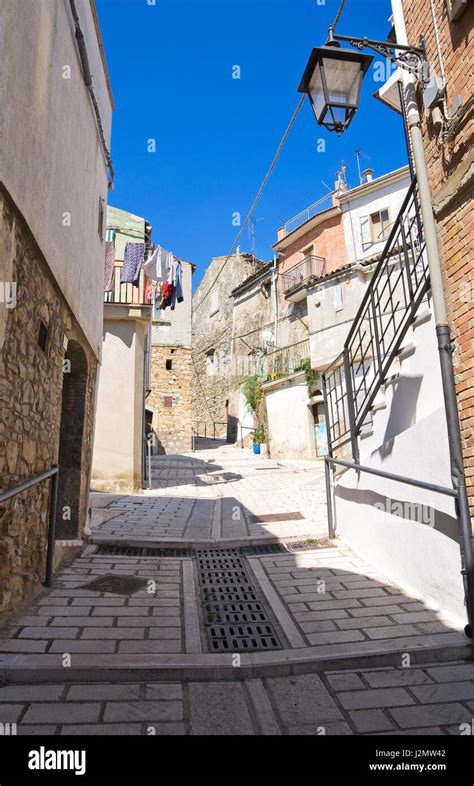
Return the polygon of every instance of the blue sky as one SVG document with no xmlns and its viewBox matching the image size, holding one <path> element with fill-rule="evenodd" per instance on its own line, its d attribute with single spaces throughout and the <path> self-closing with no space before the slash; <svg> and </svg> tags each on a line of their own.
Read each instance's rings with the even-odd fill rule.
<svg viewBox="0 0 474 786">
<path fill-rule="evenodd" d="M 335 0 L 269 0 L 155 0 L 100 0 L 96 0 L 116 107 L 113 120 L 112 155 L 116 172 L 115 190 L 110 194 L 110 204 L 148 218 L 153 227 L 153 238 L 180 257 L 198 264 L 193 283 L 196 287 L 211 257 L 229 253 L 237 231 L 231 220 L 235 211 L 245 218 L 300 97 L 296 90 L 313 46 L 323 46 L 328 28 L 340 3 Z M 373 167 L 376 176 L 406 164 L 406 152 L 401 117 L 371 97 L 380 86 L 374 68 L 364 79 L 361 106 L 348 131 L 340 138 L 318 127 L 306 99 L 254 215 L 256 219 L 256 255 L 270 260 L 278 226 L 328 192 L 323 182 L 332 187 L 342 159 L 346 163 L 349 186 L 358 185 L 355 150 L 363 150 L 362 165 Z M 348 0 L 336 32 L 385 40 L 389 28 L 390 0 Z M 250 250 L 250 238 L 246 229 L 241 242 L 242 251 Z M 156 139 L 156 153 L 147 152 L 148 139 Z M 240 66 L 241 79 L 231 78 L 234 65 Z M 318 139 L 325 139 L 325 152 L 318 152 Z"/>
</svg>

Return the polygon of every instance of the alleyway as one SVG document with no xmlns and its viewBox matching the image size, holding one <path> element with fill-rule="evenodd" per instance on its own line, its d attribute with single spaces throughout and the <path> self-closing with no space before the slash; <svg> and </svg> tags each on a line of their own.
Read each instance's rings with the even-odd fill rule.
<svg viewBox="0 0 474 786">
<path fill-rule="evenodd" d="M 322 734 L 407 733 L 460 734 L 460 724 L 471 722 L 474 705 L 474 664 L 467 662 L 470 652 L 467 638 L 415 598 L 410 597 L 338 541 L 328 542 L 325 518 L 324 475 L 321 464 L 302 461 L 271 461 L 217 442 L 188 455 L 154 458 L 153 489 L 136 496 L 93 494 L 89 541 L 82 554 L 56 576 L 54 586 L 14 617 L 0 644 L 0 714 L 3 722 L 17 723 L 19 734 Z"/>
</svg>

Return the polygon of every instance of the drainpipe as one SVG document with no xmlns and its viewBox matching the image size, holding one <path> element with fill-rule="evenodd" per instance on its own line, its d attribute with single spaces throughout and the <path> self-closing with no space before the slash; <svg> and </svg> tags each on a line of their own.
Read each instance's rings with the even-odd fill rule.
<svg viewBox="0 0 474 786">
<path fill-rule="evenodd" d="M 274 264 L 272 274 L 273 288 L 274 310 L 274 344 L 275 350 L 277 347 L 277 339 L 278 317 L 278 301 L 277 284 L 278 276 L 277 257 L 274 253 Z"/>
<path fill-rule="evenodd" d="M 459 529 L 461 557 L 461 570 L 464 582 L 467 613 L 469 623 L 465 628 L 466 635 L 472 638 L 474 607 L 474 568 L 472 548 L 472 530 L 464 471 L 461 436 L 452 357 L 453 348 L 447 316 L 433 208 L 420 120 L 413 76 L 403 69 L 402 80 L 407 110 L 407 123 L 412 145 L 425 238 L 427 257 L 429 265 L 433 307 L 438 345 L 449 445 L 452 486 L 457 491 L 456 512 Z M 403 45 L 408 44 L 402 0 L 391 0 L 397 42 Z"/>
</svg>

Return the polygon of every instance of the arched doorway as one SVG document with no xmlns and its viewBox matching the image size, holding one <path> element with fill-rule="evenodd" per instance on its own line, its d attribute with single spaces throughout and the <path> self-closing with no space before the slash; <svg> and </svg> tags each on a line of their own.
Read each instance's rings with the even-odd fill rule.
<svg viewBox="0 0 474 786">
<path fill-rule="evenodd" d="M 86 354 L 78 342 L 71 340 L 68 344 L 64 366 L 60 430 L 58 499 L 56 529 L 56 539 L 74 539 L 78 537 L 81 493 L 81 476 L 82 454 L 88 368 Z"/>
</svg>

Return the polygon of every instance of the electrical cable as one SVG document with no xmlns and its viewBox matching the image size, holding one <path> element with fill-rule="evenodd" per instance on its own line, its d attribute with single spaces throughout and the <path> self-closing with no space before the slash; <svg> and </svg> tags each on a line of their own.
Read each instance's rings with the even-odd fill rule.
<svg viewBox="0 0 474 786">
<path fill-rule="evenodd" d="M 266 175 L 241 228 L 235 239 L 232 247 L 221 268 L 212 283 L 199 302 L 194 308 L 194 312 L 199 308 L 210 293 L 214 287 L 223 270 L 229 259 L 232 255 L 249 221 L 265 187 L 267 182 L 273 171 L 279 158 L 282 149 L 304 101 L 306 94 L 303 94 L 295 110 L 288 126 L 281 140 L 271 165 Z"/>
</svg>

